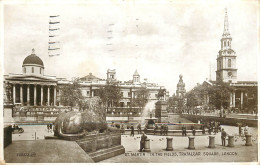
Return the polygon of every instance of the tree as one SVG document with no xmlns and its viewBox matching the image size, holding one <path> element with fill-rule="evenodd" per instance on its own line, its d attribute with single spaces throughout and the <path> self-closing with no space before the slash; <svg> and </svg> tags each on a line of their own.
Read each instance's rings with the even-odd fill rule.
<svg viewBox="0 0 260 165">
<path fill-rule="evenodd" d="M 108 111 L 109 106 L 110 107 L 117 106 L 117 105 L 121 98 L 122 97 L 120 93 L 120 87 L 119 87 L 117 82 L 107 82 L 107 84 L 99 90 L 98 94 L 101 99 L 102 102 L 105 106 Z"/>
<path fill-rule="evenodd" d="M 209 96 L 209 103 L 214 106 L 218 109 L 221 109 L 223 107 L 228 107 L 228 106 L 230 102 L 230 94 L 234 89 L 227 83 L 222 82 L 218 82 L 217 84 L 209 88 L 208 92 Z"/>
<path fill-rule="evenodd" d="M 198 99 L 197 99 L 194 91 L 190 91 L 192 92 L 187 93 L 186 97 L 187 95 L 187 104 L 185 104 L 189 107 L 193 108 L 198 105 Z"/>
<path fill-rule="evenodd" d="M 66 106 L 70 106 L 73 107 L 77 106 L 81 109 L 84 109 L 85 103 L 84 97 L 82 95 L 81 88 L 80 90 L 79 78 L 73 78 L 71 82 L 71 83 L 65 85 L 61 87 L 60 86 L 61 94 L 61 103 Z"/>
<path fill-rule="evenodd" d="M 140 109 L 143 110 L 143 108 L 148 101 L 149 97 L 149 91 L 144 87 L 142 87 L 136 91 L 135 92 L 135 96 L 133 101 L 134 103 L 134 105 L 136 105 L 142 108 Z"/>
</svg>

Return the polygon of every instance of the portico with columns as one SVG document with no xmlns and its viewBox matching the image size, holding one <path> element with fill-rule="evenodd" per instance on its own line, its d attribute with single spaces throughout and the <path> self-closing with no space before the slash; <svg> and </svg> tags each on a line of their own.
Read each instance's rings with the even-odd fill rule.
<svg viewBox="0 0 260 165">
<path fill-rule="evenodd" d="M 48 76 L 44 75 L 44 65 L 42 60 L 35 54 L 34 48 L 31 55 L 29 55 L 24 59 L 22 67 L 22 74 L 10 74 L 4 76 L 4 83 L 10 86 L 11 98 L 13 105 L 30 106 L 57 106 L 57 85 L 58 80 L 53 76 Z"/>
<path fill-rule="evenodd" d="M 12 100 L 14 105 L 20 104 L 22 106 L 56 106 L 57 101 L 57 95 L 56 97 L 57 91 L 57 83 L 55 82 L 47 82 L 49 83 L 43 82 L 36 82 L 16 81 L 12 81 L 11 79 L 7 79 L 8 83 L 12 85 Z"/>
</svg>

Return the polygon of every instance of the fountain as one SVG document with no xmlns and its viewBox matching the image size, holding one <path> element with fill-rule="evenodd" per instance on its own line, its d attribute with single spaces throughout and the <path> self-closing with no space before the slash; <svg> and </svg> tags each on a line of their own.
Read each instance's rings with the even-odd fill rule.
<svg viewBox="0 0 260 165">
<path fill-rule="evenodd" d="M 153 116 L 154 113 L 155 115 L 155 105 L 156 101 L 151 101 L 147 103 L 144 108 L 141 116 L 141 125 L 144 126 L 147 124 L 148 124 L 148 129 L 151 128 L 153 128 L 153 124 L 154 125 L 156 120 L 158 119 L 156 118 L 151 117 Z"/>
</svg>

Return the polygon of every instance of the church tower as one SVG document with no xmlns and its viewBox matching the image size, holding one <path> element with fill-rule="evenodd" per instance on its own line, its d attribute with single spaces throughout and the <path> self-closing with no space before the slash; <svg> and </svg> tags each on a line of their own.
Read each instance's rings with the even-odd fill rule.
<svg viewBox="0 0 260 165">
<path fill-rule="evenodd" d="M 184 77 L 181 75 L 179 75 L 179 81 L 177 85 L 177 88 L 176 93 L 177 97 L 182 98 L 184 98 L 184 96 L 186 93 L 185 87 L 185 83 L 184 83 L 182 78 Z"/>
<path fill-rule="evenodd" d="M 228 20 L 227 9 L 225 12 L 224 27 L 224 31 L 221 40 L 221 50 L 218 52 L 217 61 L 216 81 L 220 81 L 224 82 L 235 83 L 237 82 L 237 78 L 236 59 L 236 53 L 231 47 L 232 38 L 229 32 Z"/>
</svg>

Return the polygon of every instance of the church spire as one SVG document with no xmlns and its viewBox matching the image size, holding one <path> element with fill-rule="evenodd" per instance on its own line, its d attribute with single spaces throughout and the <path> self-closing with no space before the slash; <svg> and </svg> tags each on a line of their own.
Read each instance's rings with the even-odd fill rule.
<svg viewBox="0 0 260 165">
<path fill-rule="evenodd" d="M 227 10 L 225 7 L 225 12 L 224 25 L 224 31 L 222 37 L 230 37 L 229 28 L 228 19 Z"/>
</svg>

